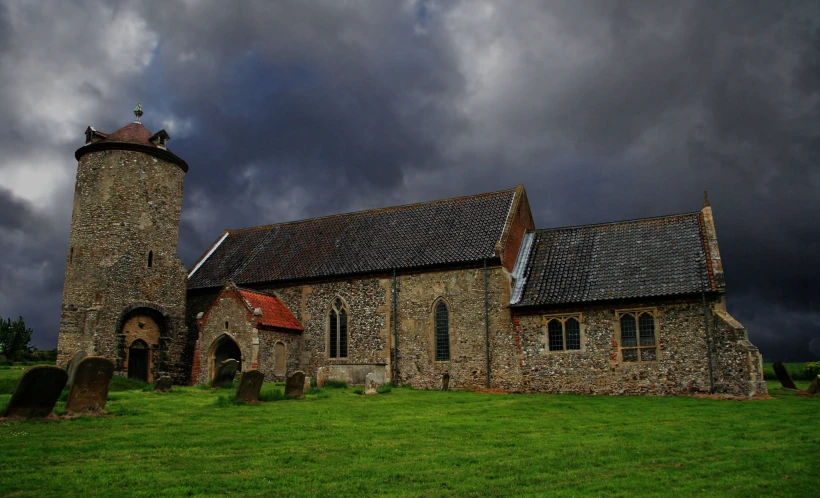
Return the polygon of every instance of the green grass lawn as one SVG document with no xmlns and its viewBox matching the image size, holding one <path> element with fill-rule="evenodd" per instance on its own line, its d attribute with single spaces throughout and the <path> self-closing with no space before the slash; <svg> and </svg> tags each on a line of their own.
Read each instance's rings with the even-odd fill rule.
<svg viewBox="0 0 820 498">
<path fill-rule="evenodd" d="M 820 496 L 820 398 L 806 398 L 771 387 L 772 400 L 736 401 L 683 397 L 620 397 L 561 395 L 500 395 L 464 392 L 418 391 L 400 387 L 380 396 L 357 396 L 351 388 L 322 390 L 301 400 L 287 400 L 254 405 L 236 405 L 225 402 L 231 390 L 175 387 L 168 394 L 143 391 L 139 385 L 118 380 L 112 387 L 107 408 L 111 416 L 53 421 L 0 421 L 0 495 L 5 496 L 467 496 Z M 0 367 L 0 405 L 10 397 L 5 380 L 15 381 L 23 369 Z M 263 391 L 269 396 L 282 386 L 266 384 Z"/>
</svg>

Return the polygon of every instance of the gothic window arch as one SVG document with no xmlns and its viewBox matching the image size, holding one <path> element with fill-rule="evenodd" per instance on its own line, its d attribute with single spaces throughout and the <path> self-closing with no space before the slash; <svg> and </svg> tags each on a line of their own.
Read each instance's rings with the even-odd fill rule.
<svg viewBox="0 0 820 498">
<path fill-rule="evenodd" d="M 346 358 L 348 355 L 348 342 L 349 338 L 348 329 L 348 307 L 340 297 L 336 297 L 333 302 L 328 313 L 328 358 Z"/>
<path fill-rule="evenodd" d="M 546 342 L 549 351 L 577 351 L 582 349 L 581 319 L 581 315 L 572 315 L 568 316 L 545 316 L 547 335 Z"/>
<path fill-rule="evenodd" d="M 450 343 L 449 308 L 443 299 L 439 299 L 434 305 L 434 327 L 435 357 L 436 361 L 450 361 Z"/>
<path fill-rule="evenodd" d="M 618 320 L 620 331 L 620 337 L 621 357 L 624 362 L 653 362 L 658 360 L 658 343 L 656 339 L 657 326 L 656 321 L 656 313 L 652 310 L 618 311 Z"/>
</svg>

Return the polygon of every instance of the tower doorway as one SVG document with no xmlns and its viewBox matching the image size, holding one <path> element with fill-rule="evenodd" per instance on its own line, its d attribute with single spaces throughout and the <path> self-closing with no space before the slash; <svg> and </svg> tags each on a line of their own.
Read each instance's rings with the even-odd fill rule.
<svg viewBox="0 0 820 498">
<path fill-rule="evenodd" d="M 148 382 L 150 366 L 150 350 L 146 342 L 138 338 L 130 344 L 128 355 L 128 378 L 135 379 Z"/>
<path fill-rule="evenodd" d="M 228 359 L 234 359 L 239 362 L 238 371 L 242 372 L 242 363 L 241 350 L 235 341 L 227 335 L 223 334 L 215 340 L 211 348 L 210 361 L 211 365 L 210 378 L 213 379 L 216 374 L 218 368 L 222 362 Z"/>
</svg>

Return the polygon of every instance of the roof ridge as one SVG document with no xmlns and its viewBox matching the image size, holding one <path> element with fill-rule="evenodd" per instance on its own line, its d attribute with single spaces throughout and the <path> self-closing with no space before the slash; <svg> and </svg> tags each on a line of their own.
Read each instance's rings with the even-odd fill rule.
<svg viewBox="0 0 820 498">
<path fill-rule="evenodd" d="M 624 224 L 643 221 L 658 220 L 662 219 L 686 216 L 694 216 L 699 215 L 700 211 L 693 211 L 695 212 L 690 212 L 657 216 L 653 217 L 628 219 L 626 220 L 619 220 L 608 222 L 597 223 L 547 228 L 538 228 L 530 232 L 543 232 L 563 230 L 582 228 L 611 225 Z"/>
<path fill-rule="evenodd" d="M 390 206 L 328 215 L 316 217 L 257 226 L 225 230 L 231 234 L 258 230 L 270 229 L 280 226 L 310 222 L 320 220 L 350 216 L 382 211 L 392 211 L 407 208 L 411 208 L 431 204 L 481 198 L 516 191 L 517 187 L 515 188 L 506 189 L 495 191 L 448 198 L 431 200 L 394 206 Z"/>
</svg>

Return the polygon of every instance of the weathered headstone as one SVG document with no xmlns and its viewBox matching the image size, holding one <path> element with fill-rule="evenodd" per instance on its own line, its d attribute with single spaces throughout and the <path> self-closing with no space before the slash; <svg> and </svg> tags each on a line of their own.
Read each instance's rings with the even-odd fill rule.
<svg viewBox="0 0 820 498">
<path fill-rule="evenodd" d="M 49 416 L 66 384 L 68 375 L 66 371 L 59 367 L 50 365 L 38 365 L 27 369 L 18 383 L 6 408 L 3 413 L 3 417 L 23 417 L 28 418 Z"/>
<path fill-rule="evenodd" d="M 84 350 L 80 350 L 74 353 L 69 361 L 66 366 L 66 368 L 68 375 L 68 380 L 66 386 L 69 387 L 73 386 L 74 379 L 79 362 L 87 356 L 86 352 Z"/>
<path fill-rule="evenodd" d="M 164 392 L 168 392 L 172 386 L 172 380 L 170 376 L 161 376 L 155 383 L 153 391 Z"/>
<path fill-rule="evenodd" d="M 285 395 L 288 397 L 300 399 L 302 398 L 305 381 L 305 373 L 301 371 L 296 371 L 288 377 L 287 377 L 285 389 Z"/>
<path fill-rule="evenodd" d="M 783 388 L 796 390 L 797 388 L 788 372 L 782 362 L 777 362 L 773 364 L 773 369 L 779 380 Z"/>
<path fill-rule="evenodd" d="M 100 412 L 104 410 L 110 385 L 114 370 L 114 363 L 104 357 L 96 356 L 88 356 L 81 360 L 78 365 L 75 374 L 74 382 L 66 402 L 65 414 L 84 412 Z"/>
<path fill-rule="evenodd" d="M 264 374 L 258 370 L 252 370 L 241 373 L 239 384 L 237 388 L 235 399 L 242 399 L 250 403 L 258 403 L 261 389 L 264 379 Z"/>
<path fill-rule="evenodd" d="M 310 377 L 306 376 L 305 377 L 303 389 L 303 392 L 309 390 L 310 388 Z"/>
<path fill-rule="evenodd" d="M 324 387 L 327 377 L 326 371 L 324 367 L 320 367 L 317 371 L 317 386 L 321 388 L 322 387 Z"/>
<path fill-rule="evenodd" d="M 449 390 L 449 386 L 450 378 L 449 374 L 445 373 L 442 377 L 442 389 L 443 391 L 447 391 Z"/>
<path fill-rule="evenodd" d="M 238 369 L 239 363 L 236 359 L 225 359 L 219 366 L 215 376 L 211 384 L 211 387 L 216 388 L 228 384 L 232 384 L 236 375 Z"/>
<path fill-rule="evenodd" d="M 815 396 L 820 395 L 820 375 L 814 378 L 814 379 L 807 390 L 807 393 L 813 396 Z"/>
<path fill-rule="evenodd" d="M 376 390 L 380 384 L 378 381 L 376 374 L 371 372 L 366 375 L 365 384 L 365 390 L 364 395 L 374 395 L 379 393 Z"/>
</svg>

